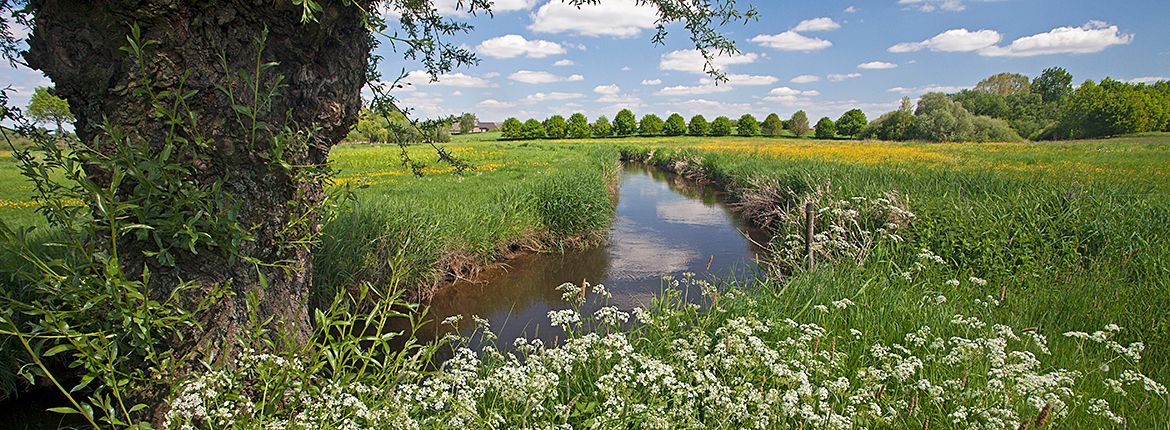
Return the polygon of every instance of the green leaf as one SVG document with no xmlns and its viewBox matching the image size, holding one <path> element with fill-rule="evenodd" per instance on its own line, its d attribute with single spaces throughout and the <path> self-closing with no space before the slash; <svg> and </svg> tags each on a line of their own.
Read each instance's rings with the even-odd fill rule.
<svg viewBox="0 0 1170 430">
<path fill-rule="evenodd" d="M 46 409 L 47 411 L 62 414 L 79 414 L 80 412 L 73 408 L 69 407 L 54 407 Z"/>
<path fill-rule="evenodd" d="M 47 351 L 42 355 L 45 357 L 50 357 L 69 350 L 73 348 L 72 345 L 66 344 L 62 344 L 64 345 L 59 345 L 52 348 Z"/>
</svg>

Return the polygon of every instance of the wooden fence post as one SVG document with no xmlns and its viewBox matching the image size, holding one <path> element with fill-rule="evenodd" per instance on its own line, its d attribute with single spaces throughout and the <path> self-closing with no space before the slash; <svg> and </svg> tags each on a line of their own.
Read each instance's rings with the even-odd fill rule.
<svg viewBox="0 0 1170 430">
<path fill-rule="evenodd" d="M 808 201 L 805 206 L 806 229 L 805 232 L 805 250 L 807 261 L 807 268 L 810 272 L 813 268 L 815 263 L 815 258 L 813 249 L 813 245 L 815 229 L 815 218 L 816 216 L 813 203 Z"/>
</svg>

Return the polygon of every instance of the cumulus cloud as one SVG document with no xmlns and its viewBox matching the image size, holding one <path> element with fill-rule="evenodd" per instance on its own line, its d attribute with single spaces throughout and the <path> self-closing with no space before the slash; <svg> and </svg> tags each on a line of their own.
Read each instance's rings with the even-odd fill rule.
<svg viewBox="0 0 1170 430">
<path fill-rule="evenodd" d="M 747 103 L 729 103 L 715 100 L 703 99 L 690 99 L 685 101 L 677 102 L 671 104 L 672 109 L 676 109 L 681 113 L 689 115 L 694 114 L 719 115 L 724 114 L 737 116 L 744 112 L 748 112 L 752 110 L 752 106 Z M 708 119 L 713 121 L 713 117 Z"/>
<path fill-rule="evenodd" d="M 791 79 L 790 82 L 800 84 L 810 83 L 819 81 L 821 77 L 814 75 L 800 75 Z"/>
<path fill-rule="evenodd" d="M 549 56 L 562 54 L 566 52 L 565 48 L 556 42 L 541 40 L 528 40 L 523 36 L 515 34 L 509 34 L 484 40 L 475 48 L 480 54 L 496 58 L 512 58 L 523 56 L 530 58 L 544 58 Z"/>
<path fill-rule="evenodd" d="M 566 77 L 542 71 L 537 71 L 521 70 L 511 74 L 508 78 L 515 81 L 530 84 L 545 84 L 570 81 L 580 81 L 585 79 L 582 75 L 576 74 Z"/>
<path fill-rule="evenodd" d="M 732 90 L 731 86 L 725 85 L 702 84 L 694 86 L 674 86 L 666 87 L 656 92 L 655 95 L 666 96 L 695 95 L 718 93 L 727 92 Z"/>
<path fill-rule="evenodd" d="M 843 11 L 846 13 L 856 13 L 860 10 L 857 7 L 853 6 L 849 6 Z"/>
<path fill-rule="evenodd" d="M 1134 35 L 1121 33 L 1117 26 L 1098 21 L 1091 21 L 1080 27 L 1060 27 L 1047 32 L 1019 38 L 1006 46 L 991 46 L 979 51 L 979 55 L 988 56 L 1027 57 L 1032 56 L 1060 54 L 1084 54 L 1100 52 L 1111 46 L 1128 44 L 1132 42 Z"/>
<path fill-rule="evenodd" d="M 927 93 L 936 92 L 951 93 L 971 88 L 968 86 L 955 86 L 927 85 L 929 86 L 917 87 L 894 87 L 887 90 L 888 92 L 911 96 L 921 95 Z"/>
<path fill-rule="evenodd" d="M 1152 84 L 1157 82 L 1166 81 L 1170 81 L 1170 77 L 1158 76 L 1147 76 L 1145 77 L 1140 77 L 1131 79 L 1125 82 L 1133 84 Z"/>
<path fill-rule="evenodd" d="M 699 50 L 678 50 L 667 53 L 661 56 L 660 60 L 659 69 L 666 71 L 680 71 L 694 73 L 705 73 L 704 66 L 705 60 Z M 748 64 L 753 63 L 759 59 L 759 55 L 755 53 L 745 53 L 729 56 L 716 56 L 711 61 L 713 67 L 721 70 L 731 65 L 740 64 Z"/>
<path fill-rule="evenodd" d="M 899 0 L 898 3 L 908 9 L 924 12 L 956 12 L 965 10 L 966 7 L 961 0 Z"/>
<path fill-rule="evenodd" d="M 633 0 L 609 0 L 596 4 L 583 4 L 578 7 L 567 2 L 557 1 L 547 2 L 531 15 L 532 23 L 528 28 L 534 32 L 545 33 L 567 33 L 588 36 L 609 36 L 623 38 L 636 37 L 644 31 L 655 27 L 658 17 L 658 12 L 654 7 L 647 5 L 639 5 Z"/>
<path fill-rule="evenodd" d="M 784 51 L 801 51 L 808 52 L 826 49 L 832 46 L 832 42 L 823 39 L 804 36 L 792 30 L 781 33 L 771 35 L 765 34 L 761 34 L 749 39 L 752 42 L 771 48 Z"/>
<path fill-rule="evenodd" d="M 779 78 L 768 75 L 727 74 L 725 74 L 726 82 L 720 83 L 722 85 L 734 85 L 749 86 L 770 85 L 779 81 Z M 702 78 L 699 83 L 706 85 L 709 84 L 715 84 L 715 80 L 710 78 Z"/>
<path fill-rule="evenodd" d="M 465 17 L 470 15 L 468 10 L 469 3 L 465 0 L 460 5 L 460 0 L 433 0 L 433 5 L 439 14 L 445 16 L 452 16 Z M 491 12 L 495 13 L 499 13 L 531 9 L 536 4 L 536 0 L 496 0 L 492 2 Z M 390 9 L 383 9 L 384 15 L 397 19 L 400 15 L 396 10 Z M 475 10 L 478 15 L 483 12 L 480 8 Z"/>
<path fill-rule="evenodd" d="M 566 59 L 562 59 L 553 63 L 553 66 L 562 67 L 575 65 L 575 64 L 572 60 Z"/>
<path fill-rule="evenodd" d="M 912 42 L 900 43 L 892 46 L 887 50 L 892 53 L 902 53 L 919 51 L 925 49 L 942 52 L 965 52 L 976 51 L 993 46 L 1001 40 L 1001 36 L 997 31 L 984 29 L 973 32 L 963 28 L 946 31 L 926 40 L 919 42 Z"/>
<path fill-rule="evenodd" d="M 620 87 L 615 84 L 608 85 L 598 85 L 592 90 L 596 93 L 606 95 L 617 95 L 620 91 Z"/>
<path fill-rule="evenodd" d="M 522 101 L 526 103 L 535 103 L 549 101 L 560 101 L 576 99 L 585 96 L 580 93 L 556 92 L 550 92 L 546 93 L 542 92 L 536 92 L 538 93 L 531 94 L 525 97 Z"/>
<path fill-rule="evenodd" d="M 827 75 L 828 81 L 833 82 L 838 82 L 850 79 L 858 78 L 863 75 L 860 73 L 850 73 L 846 74 L 831 74 Z"/>
<path fill-rule="evenodd" d="M 898 65 L 893 63 L 878 61 L 873 61 L 860 64 L 857 67 L 861 69 L 890 69 L 898 67 Z"/>
<path fill-rule="evenodd" d="M 504 108 L 513 107 L 514 103 L 496 100 L 497 99 L 483 99 L 475 105 L 478 107 L 491 109 L 496 108 Z"/>
<path fill-rule="evenodd" d="M 840 28 L 840 24 L 827 17 L 821 17 L 802 21 L 790 30 L 796 32 L 803 32 L 826 31 L 834 30 Z"/>
<path fill-rule="evenodd" d="M 819 91 L 811 90 L 806 91 L 794 89 L 789 87 L 779 87 L 773 89 L 769 92 L 768 96 L 763 98 L 764 101 L 789 105 L 808 101 L 808 97 L 814 97 L 820 95 Z"/>
<path fill-rule="evenodd" d="M 649 85 L 647 86 L 659 85 L 662 83 L 662 79 L 649 79 L 641 81 L 642 86 L 643 85 Z"/>
<path fill-rule="evenodd" d="M 432 82 L 429 74 L 422 70 L 416 70 L 409 73 L 403 78 L 402 83 L 406 83 L 417 86 L 424 86 L 428 85 L 479 88 L 495 87 L 497 85 L 484 77 L 478 77 L 461 73 L 462 72 L 440 74 L 437 81 Z"/>
</svg>

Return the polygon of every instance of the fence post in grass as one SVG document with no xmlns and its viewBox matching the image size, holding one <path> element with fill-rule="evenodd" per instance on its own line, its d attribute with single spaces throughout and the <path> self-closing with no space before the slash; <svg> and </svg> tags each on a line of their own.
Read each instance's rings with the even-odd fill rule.
<svg viewBox="0 0 1170 430">
<path fill-rule="evenodd" d="M 807 262 L 807 269 L 811 271 L 815 263 L 815 259 L 812 244 L 813 246 L 815 223 L 815 212 L 813 202 L 807 202 L 805 206 L 806 229 L 804 237 L 805 241 L 805 250 Z"/>
</svg>

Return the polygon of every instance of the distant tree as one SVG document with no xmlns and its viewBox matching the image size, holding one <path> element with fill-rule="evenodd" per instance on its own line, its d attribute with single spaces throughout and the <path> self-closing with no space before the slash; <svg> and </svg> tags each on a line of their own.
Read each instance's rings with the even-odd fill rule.
<svg viewBox="0 0 1170 430">
<path fill-rule="evenodd" d="M 1135 85 L 1107 78 L 1099 83 L 1087 81 L 1071 94 L 1065 102 L 1059 125 L 1062 137 L 1083 138 L 1114 136 L 1134 133 L 1165 130 L 1170 127 L 1170 86 L 1164 83 L 1152 85 Z"/>
<path fill-rule="evenodd" d="M 595 122 L 592 127 L 592 135 L 595 137 L 607 137 L 612 136 L 613 132 L 612 126 L 606 116 L 599 116 Z"/>
<path fill-rule="evenodd" d="M 711 136 L 727 136 L 731 134 L 733 130 L 733 127 L 730 119 L 725 116 L 719 116 L 711 123 L 710 132 Z"/>
<path fill-rule="evenodd" d="M 998 118 L 1003 118 L 1007 117 L 1012 113 L 1008 103 L 1008 97 L 1004 95 L 996 93 L 969 89 L 965 89 L 953 95 L 952 99 L 960 104 L 970 112 L 977 115 L 983 115 Z"/>
<path fill-rule="evenodd" d="M 543 123 L 547 136 L 548 137 L 554 139 L 561 139 L 566 137 L 568 124 L 566 122 L 563 116 L 559 115 L 554 115 L 548 119 Z"/>
<path fill-rule="evenodd" d="M 581 113 L 575 113 L 570 116 L 568 123 L 566 134 L 567 138 L 576 139 L 586 138 L 590 137 L 591 133 L 590 127 L 587 118 Z"/>
<path fill-rule="evenodd" d="M 478 124 L 477 118 L 474 114 L 470 113 L 463 113 L 459 119 L 459 129 L 461 134 L 465 134 L 471 132 Z"/>
<path fill-rule="evenodd" d="M 810 128 L 809 120 L 804 110 L 799 110 L 795 112 L 790 120 L 790 130 L 798 137 L 802 137 L 807 134 Z"/>
<path fill-rule="evenodd" d="M 688 124 L 688 132 L 690 135 L 703 136 L 709 132 L 710 126 L 704 116 L 700 115 L 695 115 L 690 120 Z"/>
<path fill-rule="evenodd" d="M 654 114 L 648 114 L 643 117 L 639 123 L 639 133 L 643 135 L 657 135 L 662 134 L 664 123 L 661 118 Z"/>
<path fill-rule="evenodd" d="M 775 136 L 781 134 L 784 128 L 783 122 L 776 113 L 771 113 L 765 119 L 761 127 L 761 134 L 768 136 Z"/>
<path fill-rule="evenodd" d="M 668 136 L 679 136 L 685 134 L 687 131 L 687 125 L 685 120 L 679 113 L 674 113 L 669 116 L 664 125 L 663 132 Z"/>
<path fill-rule="evenodd" d="M 359 115 L 359 118 L 354 130 L 357 133 L 354 137 L 370 144 L 387 142 L 389 139 L 389 131 L 382 119 L 373 114 L 368 110 L 362 110 Z"/>
<path fill-rule="evenodd" d="M 905 137 L 918 140 L 961 142 L 966 141 L 1020 141 L 1020 137 L 1005 121 L 984 116 L 973 115 L 959 104 L 943 93 L 928 93 L 919 99 L 913 122 L 909 128 Z"/>
<path fill-rule="evenodd" d="M 55 124 L 57 137 L 60 137 L 63 131 L 63 123 L 75 120 L 70 108 L 68 102 L 52 93 L 53 88 L 47 87 L 36 87 L 30 99 L 27 109 L 27 113 L 34 122 L 47 124 L 50 123 Z"/>
<path fill-rule="evenodd" d="M 546 136 L 546 132 L 542 123 L 535 119 L 530 119 L 524 122 L 522 129 L 523 131 L 523 137 L 527 139 L 538 139 Z"/>
<path fill-rule="evenodd" d="M 846 112 L 836 121 L 835 125 L 837 133 L 844 136 L 858 136 L 864 129 L 868 123 L 865 113 L 859 109 L 853 109 Z"/>
<path fill-rule="evenodd" d="M 837 133 L 836 124 L 828 117 L 823 117 L 816 123 L 815 130 L 815 137 L 819 139 L 830 139 L 835 137 Z"/>
<path fill-rule="evenodd" d="M 514 117 L 507 118 L 502 124 L 500 128 L 502 137 L 509 139 L 519 139 L 524 137 L 524 132 L 523 123 Z"/>
<path fill-rule="evenodd" d="M 615 136 L 627 136 L 635 134 L 637 131 L 637 123 L 634 114 L 628 109 L 621 109 L 615 118 L 613 125 L 613 131 Z"/>
<path fill-rule="evenodd" d="M 994 94 L 1007 95 L 1031 92 L 1031 85 L 1030 80 L 1026 75 L 1013 73 L 1000 73 L 991 76 L 981 81 L 975 86 L 975 90 Z"/>
<path fill-rule="evenodd" d="M 1032 81 L 1031 87 L 1033 92 L 1039 94 L 1045 103 L 1059 102 L 1071 94 L 1073 90 L 1071 83 L 1073 78 L 1071 74 L 1064 69 L 1059 67 L 1053 67 L 1044 70 L 1041 74 Z"/>
<path fill-rule="evenodd" d="M 736 124 L 736 129 L 739 135 L 747 137 L 758 135 L 760 131 L 759 124 L 755 117 L 750 114 L 743 114 Z"/>
</svg>

